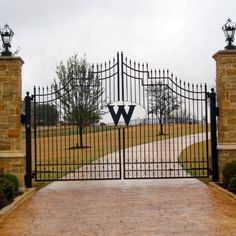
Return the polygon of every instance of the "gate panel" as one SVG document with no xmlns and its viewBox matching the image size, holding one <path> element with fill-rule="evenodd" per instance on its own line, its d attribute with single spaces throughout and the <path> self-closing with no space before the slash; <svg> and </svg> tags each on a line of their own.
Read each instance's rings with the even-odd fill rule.
<svg viewBox="0 0 236 236">
<path fill-rule="evenodd" d="M 132 62 L 121 55 L 123 92 L 122 97 L 125 104 L 136 104 L 135 109 L 140 109 L 140 105 L 145 111 L 145 115 L 141 117 L 136 115 L 131 118 L 130 125 L 125 128 L 125 148 L 123 156 L 124 178 L 128 179 L 163 178 L 179 178 L 202 177 L 208 177 L 208 119 L 207 96 L 207 90 L 206 85 L 195 85 L 183 82 L 174 77 L 169 71 L 163 71 L 149 70 L 147 65 Z"/>
<path fill-rule="evenodd" d="M 117 58 L 102 65 L 92 65 L 82 79 L 86 83 L 82 84 L 75 73 L 73 78 L 65 83 L 54 82 L 50 87 L 34 88 L 33 101 L 31 105 L 32 115 L 31 124 L 32 122 L 34 141 L 32 145 L 33 161 L 33 170 L 36 181 L 71 180 L 124 179 L 175 178 L 209 177 L 209 143 L 207 89 L 206 85 L 196 85 L 183 82 L 179 80 L 167 71 L 149 70 L 148 65 L 133 62 L 117 54 Z M 93 108 L 100 112 L 101 117 L 91 123 L 86 123 L 82 129 L 78 118 L 81 114 L 89 120 L 94 117 L 94 113 L 89 111 Z M 67 99 L 73 101 L 68 104 Z M 101 93 L 100 97 L 95 95 Z"/>
<path fill-rule="evenodd" d="M 101 111 L 101 115 L 107 113 L 105 105 L 114 100 L 118 100 L 117 84 L 119 83 L 119 58 L 102 65 L 92 65 L 84 77 L 79 79 L 74 74 L 73 78 L 69 81 L 59 83 L 55 82 L 51 87 L 39 88 L 34 89 L 33 121 L 34 131 L 34 144 L 33 146 L 35 179 L 41 181 L 64 180 L 82 180 L 105 179 L 121 179 L 121 169 L 119 133 L 119 127 L 113 126 L 108 126 L 104 123 L 100 123 L 94 119 L 94 123 L 82 123 L 82 118 L 89 121 L 94 114 L 92 108 Z M 96 96 L 100 91 L 101 95 Z M 85 81 L 81 85 L 81 80 Z M 84 125 L 82 130 L 82 124 Z"/>
</svg>

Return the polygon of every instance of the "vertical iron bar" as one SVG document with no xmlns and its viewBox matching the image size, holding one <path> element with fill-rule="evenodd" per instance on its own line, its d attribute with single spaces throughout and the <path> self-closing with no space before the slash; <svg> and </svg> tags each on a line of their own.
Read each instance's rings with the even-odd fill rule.
<svg viewBox="0 0 236 236">
<path fill-rule="evenodd" d="M 192 126 L 193 120 L 191 114 L 191 99 L 193 99 L 193 93 L 191 93 L 190 89 L 190 85 L 188 82 L 188 108 L 189 112 L 188 117 L 188 122 L 189 126 L 188 124 L 189 141 L 189 145 L 191 145 L 192 141 L 191 139 L 192 135 Z M 186 157 L 186 162 L 187 170 L 188 170 L 192 171 L 192 167 L 193 163 L 192 158 L 192 150 L 193 149 L 189 148 L 189 158 L 187 159 Z M 189 160 L 190 165 L 189 163 L 189 165 L 188 166 L 187 161 Z M 187 156 L 188 158 L 188 155 Z"/>
<path fill-rule="evenodd" d="M 207 177 L 209 177 L 209 145 L 208 130 L 208 95 L 209 97 L 207 90 L 207 85 L 205 84 L 204 88 L 205 86 L 205 121 L 206 129 L 205 127 L 206 137 L 206 148 L 207 168 L 206 166 L 207 170 Z"/>
<path fill-rule="evenodd" d="M 46 138 L 45 131 L 45 123 L 43 122 L 45 122 L 43 119 L 42 133 L 43 139 L 42 143 L 43 141 L 43 176 L 44 180 L 47 179 L 48 179 L 48 173 L 47 169 L 48 165 L 48 161 L 46 161 L 46 146 L 45 142 Z M 45 117 L 45 91 L 43 86 L 42 89 L 42 96 L 43 94 L 42 101 L 42 115 L 44 119 Z M 41 110 L 40 107 L 39 109 Z M 39 125 L 41 126 L 41 124 Z M 41 129 L 41 127 L 39 128 Z M 41 114 L 41 111 L 40 112 Z"/>
<path fill-rule="evenodd" d="M 121 84 L 122 88 L 121 86 L 122 97 L 122 101 L 124 101 L 124 80 L 123 65 L 123 51 L 121 54 Z M 119 53 L 117 56 L 118 70 L 118 77 L 119 75 Z"/>
<path fill-rule="evenodd" d="M 31 147 L 31 100 L 32 100 L 30 96 L 29 97 L 29 92 L 26 92 L 27 96 L 25 98 L 25 109 L 26 121 L 25 125 L 26 131 L 26 165 L 25 184 L 27 188 L 33 187 L 32 186 L 32 180 L 31 176 L 32 174 L 32 170 Z"/>
<path fill-rule="evenodd" d="M 179 121 L 178 123 L 179 118 L 177 110 L 176 113 L 176 124 L 177 122 L 176 127 L 176 134 L 177 140 L 176 138 L 177 142 L 177 146 L 179 146 L 179 140 L 178 142 L 179 136 L 179 123 L 178 125 Z M 176 93 L 178 93 L 178 80 L 176 76 L 175 78 L 175 85 Z M 177 164 L 177 169 L 178 177 L 183 177 L 182 175 L 180 176 L 180 171 L 179 173 L 180 169 L 178 163 Z M 177 97 L 177 94 L 176 95 Z"/>
<path fill-rule="evenodd" d="M 211 89 L 210 98 L 210 111 L 211 129 L 211 149 L 212 157 L 211 155 L 212 161 L 212 179 L 215 183 L 216 182 L 219 180 L 218 168 L 218 164 L 217 145 L 217 139 L 216 120 L 217 113 L 216 102 L 216 93 L 215 93 L 213 88 Z"/>
<path fill-rule="evenodd" d="M 51 135 L 50 140 L 53 159 L 52 157 L 52 165 L 53 175 L 53 179 L 55 179 L 55 160 L 54 155 L 55 157 L 54 150 L 54 144 L 53 140 L 54 134 L 54 127 L 55 123 L 54 123 L 53 119 L 57 119 L 56 118 L 53 114 L 50 115 L 49 113 L 49 117 L 51 118 Z M 52 108 L 54 111 L 53 95 L 53 87 L 51 84 L 50 91 L 50 95 L 51 93 L 50 97 Z"/>
<path fill-rule="evenodd" d="M 176 149 L 175 145 L 176 147 L 174 140 L 175 138 L 176 120 L 175 112 L 173 112 L 173 120 L 174 118 L 173 122 L 172 133 L 173 131 L 172 136 L 173 140 L 172 143 L 172 147 L 174 155 L 175 155 L 176 150 L 174 149 Z M 173 73 L 171 76 L 171 89 L 172 103 L 174 103 L 174 95 L 175 97 L 174 90 L 174 86 Z M 176 176 L 176 160 L 174 158 L 173 162 L 174 176 L 174 178 L 179 176 Z M 177 165 L 178 166 L 178 163 Z M 177 167 L 178 168 L 180 167 Z"/>
<path fill-rule="evenodd" d="M 185 141 L 185 149 L 183 153 L 182 162 L 183 167 L 185 165 L 185 169 L 189 168 L 186 166 L 188 165 L 184 163 L 188 162 L 186 161 L 185 162 L 183 157 L 184 157 L 184 154 L 186 158 L 185 159 L 186 160 L 188 160 L 188 158 L 189 158 L 187 154 L 189 153 L 187 152 L 186 147 L 188 146 L 187 142 L 188 142 L 187 134 L 188 136 L 187 127 L 187 122 L 189 122 L 187 116 L 188 118 L 187 113 L 187 112 L 191 112 L 189 111 L 187 111 L 187 103 L 186 99 L 187 101 L 186 87 L 186 83 L 184 83 L 184 113 L 185 111 L 184 118 L 184 125 Z"/>
<path fill-rule="evenodd" d="M 121 168 L 122 170 L 121 163 L 121 129 L 119 126 L 118 131 L 118 144 L 119 156 L 120 170 L 120 176 L 122 176 L 121 173 Z M 124 156 L 123 158 L 123 167 L 124 179 L 125 177 L 125 167 Z"/>
<path fill-rule="evenodd" d="M 178 144 L 180 147 L 182 151 L 182 155 L 184 155 L 183 153 L 184 149 L 183 142 L 183 116 L 182 101 L 183 96 L 182 93 L 183 86 L 181 80 L 180 81 L 180 87 L 179 89 L 180 99 L 181 104 L 180 108 L 180 112 L 178 122 L 180 122 L 180 137 L 181 135 L 180 145 L 178 141 Z M 185 175 L 184 170 L 184 168 L 182 168 L 182 176 L 184 176 Z M 184 166 L 183 161 L 183 160 L 180 161 L 182 162 L 181 165 Z"/>
<path fill-rule="evenodd" d="M 201 84 L 201 136 L 202 144 L 201 148 L 202 152 L 201 151 L 202 158 L 201 162 L 202 162 L 201 164 L 203 168 L 202 172 L 202 176 L 206 176 L 205 171 L 206 168 L 205 163 L 204 150 L 205 152 L 204 148 L 203 135 L 204 137 L 203 129 L 204 131 L 203 127 L 204 123 L 203 106 L 205 101 L 205 99 L 203 99 L 203 88 Z"/>
<path fill-rule="evenodd" d="M 168 157 L 169 165 L 169 177 L 171 177 L 172 173 L 172 165 L 173 161 L 171 157 L 172 154 L 171 149 L 171 144 L 170 127 L 172 122 L 171 119 L 171 115 L 172 114 L 168 113 L 168 119 L 167 117 L 168 121 L 167 120 L 168 124 L 168 140 L 169 138 L 168 143 L 168 147 L 169 151 L 168 153 L 169 159 Z M 167 94 L 168 98 L 167 104 L 168 102 L 168 107 L 170 107 L 170 101 L 171 97 L 170 92 L 171 94 L 170 85 L 169 71 L 167 69 L 167 79 L 168 95 Z"/>
<path fill-rule="evenodd" d="M 40 124 L 38 120 L 36 120 L 39 125 L 38 130 L 38 134 L 39 140 L 38 142 L 39 158 L 37 158 L 37 161 L 39 161 L 39 178 L 41 181 L 44 175 L 43 168 L 44 168 L 42 162 L 43 164 L 42 155 L 42 149 L 43 143 L 42 145 L 43 140 L 42 136 L 43 133 L 41 127 L 40 129 Z M 41 117 L 42 115 L 42 109 L 37 109 L 38 105 L 39 107 L 41 103 L 41 90 L 39 86 L 38 89 L 38 101 L 36 102 L 37 97 L 35 92 L 35 108 L 36 106 L 35 114 L 33 114 L 37 117 Z M 36 180 L 38 176 L 36 172 Z"/>
<path fill-rule="evenodd" d="M 196 140 L 195 133 L 196 135 L 195 131 L 196 133 L 195 126 L 196 122 L 195 103 L 196 98 L 195 97 L 195 88 L 194 84 L 192 84 L 192 88 L 193 98 L 192 102 L 193 112 L 193 135 L 194 133 L 193 138 L 193 152 L 194 168 L 194 177 L 196 177 L 196 163 L 197 165 L 196 161 L 197 163 L 196 156 Z"/>
<path fill-rule="evenodd" d="M 196 102 L 197 102 L 196 106 L 197 112 L 197 145 L 196 143 L 197 147 L 197 177 L 200 177 L 201 175 L 200 168 L 201 170 L 200 163 L 200 151 L 199 144 L 200 146 L 199 132 L 200 134 L 199 128 L 200 124 L 198 123 L 200 122 L 199 119 L 199 88 L 198 83 L 196 87 L 197 91 L 197 98 Z"/>
<path fill-rule="evenodd" d="M 34 102 L 34 109 L 33 107 L 34 111 L 33 109 L 34 118 L 33 116 L 34 120 L 34 166 L 35 176 L 35 180 L 37 180 L 37 134 L 36 130 L 37 132 L 36 116 L 36 87 L 34 87 L 34 96 L 33 94 Z"/>
<path fill-rule="evenodd" d="M 120 68 L 119 57 L 119 53 L 117 53 L 117 86 L 118 98 L 117 96 L 118 100 L 119 102 L 120 100 Z M 120 57 L 123 58 L 123 56 Z M 123 72 L 122 75 L 123 77 Z"/>
<path fill-rule="evenodd" d="M 122 149 L 123 152 L 123 165 L 124 169 L 123 173 L 125 173 L 126 170 L 125 165 L 126 164 L 125 157 L 125 128 L 122 128 L 122 135 L 123 133 L 122 137 L 123 143 L 122 142 L 123 148 L 122 146 L 123 150 Z M 121 162 L 121 157 L 120 159 L 120 164 Z M 120 140 L 119 141 L 120 143 Z"/>
</svg>

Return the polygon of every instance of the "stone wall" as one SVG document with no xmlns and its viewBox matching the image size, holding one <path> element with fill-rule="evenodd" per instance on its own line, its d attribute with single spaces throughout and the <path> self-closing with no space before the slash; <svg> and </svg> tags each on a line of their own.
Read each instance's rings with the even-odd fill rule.
<svg viewBox="0 0 236 236">
<path fill-rule="evenodd" d="M 21 69 L 23 62 L 21 58 L 17 57 L 0 57 L 0 169 L 6 172 L 9 172 L 16 175 L 19 179 L 21 185 L 22 187 L 24 183 L 25 163 L 25 156 L 21 141 L 21 133 L 22 125 L 20 120 L 21 110 L 21 106 L 22 96 L 21 98 L 22 88 Z"/>
<path fill-rule="evenodd" d="M 218 148 L 219 172 L 219 177 L 222 182 L 222 169 L 225 164 L 233 160 L 236 160 L 236 50 L 223 50 L 216 53 L 213 57 L 216 61 L 216 72 L 217 76 L 216 79 L 217 101 L 219 109 L 218 126 L 218 143 L 217 150 Z"/>
</svg>

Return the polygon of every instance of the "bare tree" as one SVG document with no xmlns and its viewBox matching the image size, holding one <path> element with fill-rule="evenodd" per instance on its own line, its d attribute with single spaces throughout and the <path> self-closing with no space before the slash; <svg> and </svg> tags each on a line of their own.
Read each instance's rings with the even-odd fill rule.
<svg viewBox="0 0 236 236">
<path fill-rule="evenodd" d="M 77 132 L 80 138 L 80 143 L 75 146 L 82 148 L 84 147 L 83 140 L 83 129 L 88 126 L 92 124 L 97 123 L 101 119 L 102 113 L 102 105 L 101 98 L 103 91 L 98 77 L 93 72 L 93 68 L 86 61 L 86 59 L 79 60 L 77 55 L 76 55 L 69 58 L 66 63 L 60 62 L 56 69 L 56 74 L 59 82 L 54 81 L 54 85 L 57 91 L 57 95 L 59 99 L 64 111 L 64 121 L 75 124 L 77 127 Z"/>
<path fill-rule="evenodd" d="M 153 84 L 147 88 L 147 94 L 149 101 L 149 107 L 148 114 L 152 114 L 156 115 L 160 125 L 160 130 L 159 135 L 164 135 L 164 125 L 167 121 L 173 111 L 178 110 L 182 102 L 178 100 L 176 96 L 172 93 L 168 85 L 164 84 L 160 81 L 157 83 Z"/>
</svg>

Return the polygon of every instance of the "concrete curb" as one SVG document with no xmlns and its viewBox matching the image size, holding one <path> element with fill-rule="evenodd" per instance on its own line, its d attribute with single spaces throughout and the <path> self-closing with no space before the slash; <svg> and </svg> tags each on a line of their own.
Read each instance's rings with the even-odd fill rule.
<svg viewBox="0 0 236 236">
<path fill-rule="evenodd" d="M 15 209 L 22 203 L 27 199 L 35 192 L 36 192 L 36 189 L 34 188 L 29 188 L 31 189 L 26 189 L 26 191 L 21 195 L 15 198 L 13 202 L 9 205 L 5 207 L 0 210 L 0 222 L 9 214 Z"/>
<path fill-rule="evenodd" d="M 236 200 L 236 195 L 225 189 L 221 187 L 216 183 L 212 182 L 209 182 L 209 185 L 215 189 L 219 192 L 223 193 L 224 194 L 230 198 L 234 200 Z"/>
</svg>

